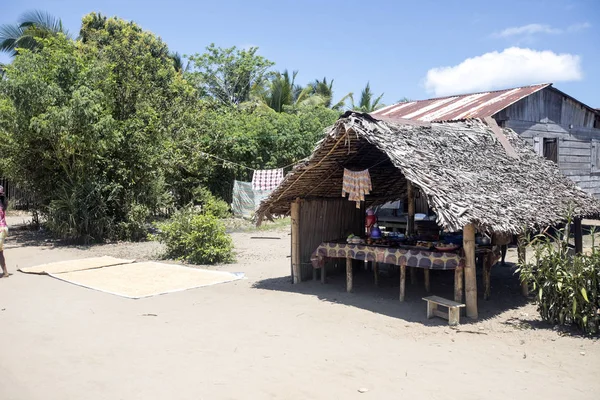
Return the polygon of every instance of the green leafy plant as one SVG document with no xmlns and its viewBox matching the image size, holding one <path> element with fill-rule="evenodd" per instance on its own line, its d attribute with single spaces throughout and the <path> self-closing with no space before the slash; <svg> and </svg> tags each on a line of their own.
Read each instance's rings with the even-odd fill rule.
<svg viewBox="0 0 600 400">
<path fill-rule="evenodd" d="M 600 252 L 592 246 L 591 254 L 574 254 L 567 243 L 568 233 L 563 229 L 555 236 L 544 234 L 537 235 L 530 242 L 534 249 L 533 261 L 519 266 L 520 280 L 533 286 L 536 301 L 542 319 L 553 324 L 568 325 L 575 325 L 585 333 L 598 333 L 600 328 Z"/>
<path fill-rule="evenodd" d="M 232 239 L 225 231 L 225 225 L 216 217 L 210 214 L 196 213 L 191 207 L 177 211 L 167 222 L 155 224 L 158 232 L 150 236 L 151 240 L 156 240 L 166 245 L 165 257 L 184 261 L 195 264 L 204 264 L 227 263 L 234 260 Z"/>
<path fill-rule="evenodd" d="M 222 219 L 230 217 L 231 215 L 229 204 L 223 200 L 213 195 L 210 190 L 205 187 L 199 186 L 194 192 L 194 202 L 200 206 L 203 214 L 211 215 L 217 218 Z"/>
</svg>

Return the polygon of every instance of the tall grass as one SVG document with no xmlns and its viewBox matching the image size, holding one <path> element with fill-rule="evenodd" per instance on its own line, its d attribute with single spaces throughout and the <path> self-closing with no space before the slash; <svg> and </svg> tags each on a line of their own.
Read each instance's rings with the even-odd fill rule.
<svg viewBox="0 0 600 400">
<path fill-rule="evenodd" d="M 595 248 L 594 233 L 592 231 L 592 251 L 588 254 L 575 254 L 568 244 L 568 230 L 560 229 L 555 235 L 539 234 L 529 241 L 534 250 L 532 261 L 519 266 L 521 281 L 532 285 L 535 295 L 535 301 L 542 319 L 552 324 L 565 325 L 573 325 L 586 333 L 598 333 L 600 329 L 600 252 Z"/>
</svg>

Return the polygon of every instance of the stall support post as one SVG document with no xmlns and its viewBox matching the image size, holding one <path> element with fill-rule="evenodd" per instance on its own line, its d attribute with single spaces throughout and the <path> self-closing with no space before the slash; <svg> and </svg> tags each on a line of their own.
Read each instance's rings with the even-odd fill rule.
<svg viewBox="0 0 600 400">
<path fill-rule="evenodd" d="M 300 200 L 297 199 L 291 203 L 291 258 L 292 280 L 293 284 L 301 283 L 301 274 L 300 251 L 300 214 Z"/>
<path fill-rule="evenodd" d="M 518 236 L 517 241 L 518 263 L 520 265 L 526 264 L 526 245 L 527 247 L 526 233 L 525 233 Z M 521 285 L 521 291 L 523 296 L 527 297 L 529 294 L 528 282 L 522 280 Z"/>
<path fill-rule="evenodd" d="M 425 291 L 428 293 L 430 293 L 430 270 L 428 269 L 424 269 L 424 275 L 425 287 Z"/>
<path fill-rule="evenodd" d="M 484 300 L 489 300 L 491 296 L 491 271 L 493 264 L 495 260 L 493 254 L 487 253 L 484 258 L 483 272 L 484 286 Z"/>
<path fill-rule="evenodd" d="M 463 230 L 463 245 L 465 256 L 465 267 L 464 271 L 465 281 L 465 289 L 466 309 L 467 317 L 474 319 L 478 319 L 477 294 L 477 285 L 475 261 L 475 228 L 473 224 L 467 224 Z"/>
<path fill-rule="evenodd" d="M 582 254 L 583 252 L 583 240 L 582 223 L 582 219 L 580 218 L 574 218 L 574 230 L 575 250 L 576 254 Z"/>
<path fill-rule="evenodd" d="M 463 279 L 464 269 L 461 265 L 455 269 L 454 294 L 454 301 L 460 303 L 464 302 L 463 301 Z"/>
<path fill-rule="evenodd" d="M 407 226 L 406 234 L 411 235 L 415 233 L 415 197 L 414 188 L 413 184 L 409 181 L 407 181 L 407 203 L 408 207 Z"/>
<path fill-rule="evenodd" d="M 404 302 L 405 298 L 405 291 L 406 271 L 406 266 L 401 264 L 400 269 L 400 281 L 399 300 L 400 302 Z"/>
<path fill-rule="evenodd" d="M 352 271 L 353 263 L 353 259 L 351 258 L 347 258 L 346 261 L 346 291 L 348 292 L 352 292 L 353 288 L 353 269 Z"/>
</svg>

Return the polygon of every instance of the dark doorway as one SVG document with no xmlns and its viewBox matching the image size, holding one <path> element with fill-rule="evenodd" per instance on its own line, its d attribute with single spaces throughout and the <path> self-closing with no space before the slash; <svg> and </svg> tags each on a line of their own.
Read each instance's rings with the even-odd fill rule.
<svg viewBox="0 0 600 400">
<path fill-rule="evenodd" d="M 557 139 L 555 138 L 544 138 L 543 141 L 543 156 L 547 159 L 553 161 L 553 162 L 558 163 L 558 148 Z"/>
</svg>

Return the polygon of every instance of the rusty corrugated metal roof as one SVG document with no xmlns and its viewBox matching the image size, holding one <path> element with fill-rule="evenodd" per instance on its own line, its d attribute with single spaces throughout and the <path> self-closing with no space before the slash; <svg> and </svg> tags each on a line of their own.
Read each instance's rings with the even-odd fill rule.
<svg viewBox="0 0 600 400">
<path fill-rule="evenodd" d="M 372 117 L 392 119 L 399 118 L 427 122 L 455 121 L 476 118 L 483 118 L 491 116 L 520 100 L 551 85 L 551 83 L 541 84 L 495 91 L 468 94 L 400 103 L 385 107 L 372 113 Z"/>
</svg>

